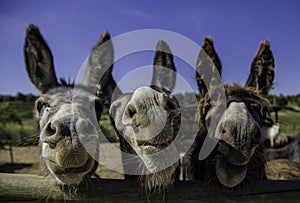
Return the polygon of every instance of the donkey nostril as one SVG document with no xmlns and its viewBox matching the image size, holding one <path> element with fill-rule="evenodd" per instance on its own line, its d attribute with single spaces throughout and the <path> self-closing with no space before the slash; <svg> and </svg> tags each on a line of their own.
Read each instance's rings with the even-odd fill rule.
<svg viewBox="0 0 300 203">
<path fill-rule="evenodd" d="M 55 135 L 56 131 L 56 127 L 51 125 L 53 124 L 51 123 L 49 123 L 46 129 L 46 135 L 49 136 Z"/>
<path fill-rule="evenodd" d="M 48 143 L 49 147 L 52 149 L 54 149 L 56 146 L 56 144 L 54 143 Z"/>
<path fill-rule="evenodd" d="M 132 118 L 137 112 L 135 108 L 135 107 L 130 105 L 128 108 L 128 111 L 127 112 L 129 117 Z"/>
</svg>

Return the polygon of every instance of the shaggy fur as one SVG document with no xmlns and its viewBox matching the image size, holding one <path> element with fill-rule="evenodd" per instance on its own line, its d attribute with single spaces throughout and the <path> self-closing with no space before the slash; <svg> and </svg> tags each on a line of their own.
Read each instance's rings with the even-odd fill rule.
<svg viewBox="0 0 300 203">
<path fill-rule="evenodd" d="M 96 177 L 95 172 L 98 164 L 96 160 L 98 156 L 98 135 L 97 128 L 102 110 L 104 98 L 100 94 L 96 95 L 97 92 L 103 92 L 102 88 L 106 86 L 107 81 L 100 78 L 101 74 L 104 73 L 104 78 L 108 78 L 104 71 L 110 62 L 103 59 L 109 59 L 110 55 L 106 53 L 107 49 L 101 49 L 101 45 L 107 40 L 108 33 L 103 33 L 99 42 L 93 49 L 90 57 L 94 59 L 89 61 L 86 74 L 82 85 L 75 85 L 63 80 L 58 82 L 54 68 L 53 57 L 51 51 L 36 25 L 29 25 L 27 29 L 24 47 L 24 52 L 26 68 L 29 77 L 31 81 L 40 92 L 41 96 L 36 100 L 35 109 L 40 125 L 40 147 L 41 167 L 43 175 L 50 176 L 58 184 L 63 186 L 63 188 L 76 188 L 76 185 L 86 182 L 90 177 Z M 92 150 L 88 153 L 79 139 L 84 140 Z"/>
<path fill-rule="evenodd" d="M 255 149 L 253 154 L 247 164 L 241 167 L 246 168 L 246 174 L 242 181 L 238 184 L 222 184 L 226 187 L 242 188 L 250 182 L 265 178 L 264 172 L 265 166 L 265 162 L 263 154 L 263 145 L 261 142 L 262 136 L 260 133 L 254 136 L 244 137 L 243 140 L 236 140 L 236 137 L 218 141 L 217 145 L 209 156 L 201 161 L 197 159 L 205 139 L 211 139 L 206 135 L 208 134 L 207 125 L 211 118 L 211 110 L 212 106 L 210 97 L 212 92 L 219 92 L 206 89 L 204 82 L 204 77 L 212 77 L 207 80 L 213 83 L 217 80 L 213 76 L 199 75 L 199 71 L 203 66 L 210 67 L 213 73 L 218 72 L 221 76 L 222 68 L 218 56 L 214 48 L 212 39 L 206 37 L 198 58 L 197 65 L 197 70 L 196 78 L 200 93 L 199 105 L 200 113 L 196 116 L 200 123 L 198 134 L 192 146 L 184 156 L 182 165 L 185 179 L 192 179 L 205 180 L 214 183 L 218 185 L 222 185 L 217 174 L 219 169 L 216 162 L 219 156 L 220 147 L 226 145 L 230 145 L 232 149 L 237 150 L 235 153 L 239 153 L 243 154 L 242 149 L 244 144 L 249 143 L 261 143 Z M 236 84 L 232 85 L 224 85 L 225 93 L 227 102 L 233 98 L 234 102 L 243 103 L 254 120 L 260 127 L 264 120 L 268 118 L 271 107 L 267 97 L 268 92 L 272 86 L 274 75 L 274 59 L 268 43 L 270 42 L 266 41 L 262 43 L 258 52 L 252 63 L 251 72 L 245 87 L 242 87 Z M 235 170 L 240 170 L 238 166 L 233 165 L 228 161 L 226 170 L 234 176 Z M 211 85 L 211 88 L 221 88 L 215 85 Z M 232 103 L 227 103 L 227 108 L 231 104 Z M 207 59 L 207 54 L 211 59 Z M 232 159 L 231 157 L 226 157 Z"/>
<path fill-rule="evenodd" d="M 169 97 L 174 88 L 176 80 L 176 71 L 171 50 L 165 42 L 159 41 L 157 45 L 154 61 L 152 83 L 149 87 L 142 87 L 131 93 L 120 95 L 113 101 L 110 110 L 110 114 L 112 122 L 119 136 L 121 149 L 125 153 L 122 158 L 123 166 L 126 171 L 135 172 L 136 175 L 125 174 L 125 179 L 139 180 L 142 187 L 148 192 L 163 191 L 173 183 L 178 163 L 172 165 L 161 171 L 155 171 L 160 166 L 154 165 L 163 162 L 160 158 L 155 156 L 155 153 L 164 149 L 175 139 L 180 125 L 180 112 L 177 106 Z M 154 131 L 160 123 L 165 124 L 157 136 Z M 134 161 L 125 154 L 132 154 L 137 157 Z M 142 137 L 141 141 L 136 137 Z M 154 172 L 151 171 L 153 168 Z"/>
</svg>

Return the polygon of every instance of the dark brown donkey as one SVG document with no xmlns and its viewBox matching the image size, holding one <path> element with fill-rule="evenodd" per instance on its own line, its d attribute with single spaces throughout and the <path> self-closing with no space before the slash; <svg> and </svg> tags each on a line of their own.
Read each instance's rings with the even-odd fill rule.
<svg viewBox="0 0 300 203">
<path fill-rule="evenodd" d="M 203 46 L 200 52 L 197 64 L 197 75 L 196 79 L 200 93 L 199 106 L 200 112 L 199 116 L 200 126 L 198 134 L 194 144 L 186 154 L 183 159 L 183 170 L 185 179 L 200 179 L 222 184 L 223 186 L 231 188 L 248 182 L 264 178 L 265 166 L 263 151 L 263 142 L 264 138 L 261 131 L 263 121 L 269 116 L 270 104 L 267 98 L 269 90 L 272 88 L 274 75 L 274 60 L 270 46 L 267 40 L 261 43 L 259 50 L 252 63 L 250 74 L 244 87 L 240 86 L 236 84 L 231 86 L 227 85 L 220 85 L 212 84 L 209 90 L 204 83 L 205 78 L 212 83 L 217 82 L 215 77 L 208 75 L 198 75 L 205 66 L 210 68 L 212 72 L 217 72 L 220 76 L 222 73 L 222 66 L 214 47 L 213 41 L 210 37 L 205 37 Z M 216 126 L 211 132 L 210 136 L 208 136 L 210 124 L 216 118 L 212 117 L 215 110 L 219 105 L 213 105 L 210 98 L 212 94 L 218 95 L 223 90 L 224 94 L 225 110 L 221 113 Z M 216 140 L 214 147 L 208 157 L 203 160 L 198 160 L 199 154 L 205 139 Z M 204 55 L 208 56 L 209 60 Z"/>
</svg>

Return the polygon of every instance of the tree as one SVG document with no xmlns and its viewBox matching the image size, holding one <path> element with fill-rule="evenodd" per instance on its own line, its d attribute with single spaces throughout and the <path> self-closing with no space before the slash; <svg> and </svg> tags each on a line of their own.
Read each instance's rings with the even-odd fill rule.
<svg viewBox="0 0 300 203">
<path fill-rule="evenodd" d="M 23 94 L 19 92 L 18 94 L 17 92 L 16 100 L 19 101 L 25 101 L 26 100 L 26 96 Z"/>
<path fill-rule="evenodd" d="M 286 106 L 288 104 L 288 100 L 285 96 L 284 97 L 281 93 L 277 99 L 277 104 L 280 106 Z"/>
<path fill-rule="evenodd" d="M 17 123 L 21 125 L 22 125 L 22 121 L 17 111 L 10 106 L 8 102 L 1 102 L 0 105 L 0 127 L 4 127 L 5 126 L 9 123 Z"/>
</svg>

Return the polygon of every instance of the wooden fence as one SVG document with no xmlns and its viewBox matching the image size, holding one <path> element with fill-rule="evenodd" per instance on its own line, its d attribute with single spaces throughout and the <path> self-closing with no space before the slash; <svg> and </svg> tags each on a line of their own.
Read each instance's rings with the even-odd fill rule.
<svg viewBox="0 0 300 203">
<path fill-rule="evenodd" d="M 217 189 L 209 184 L 197 181 L 192 181 L 178 182 L 163 195 L 152 194 L 148 197 L 138 185 L 139 184 L 123 180 L 99 180 L 91 181 L 87 187 L 78 187 L 77 192 L 64 190 L 54 184 L 50 179 L 41 176 L 20 174 L 8 174 L 0 173 L 0 201 L 33 200 L 56 201 L 77 200 L 91 202 L 145 202 L 149 200 L 152 202 L 159 202 L 163 201 L 170 202 L 265 202 L 299 202 L 300 198 L 300 180 L 290 181 L 261 181 L 251 184 L 247 189 L 236 191 L 231 190 Z"/>
</svg>

